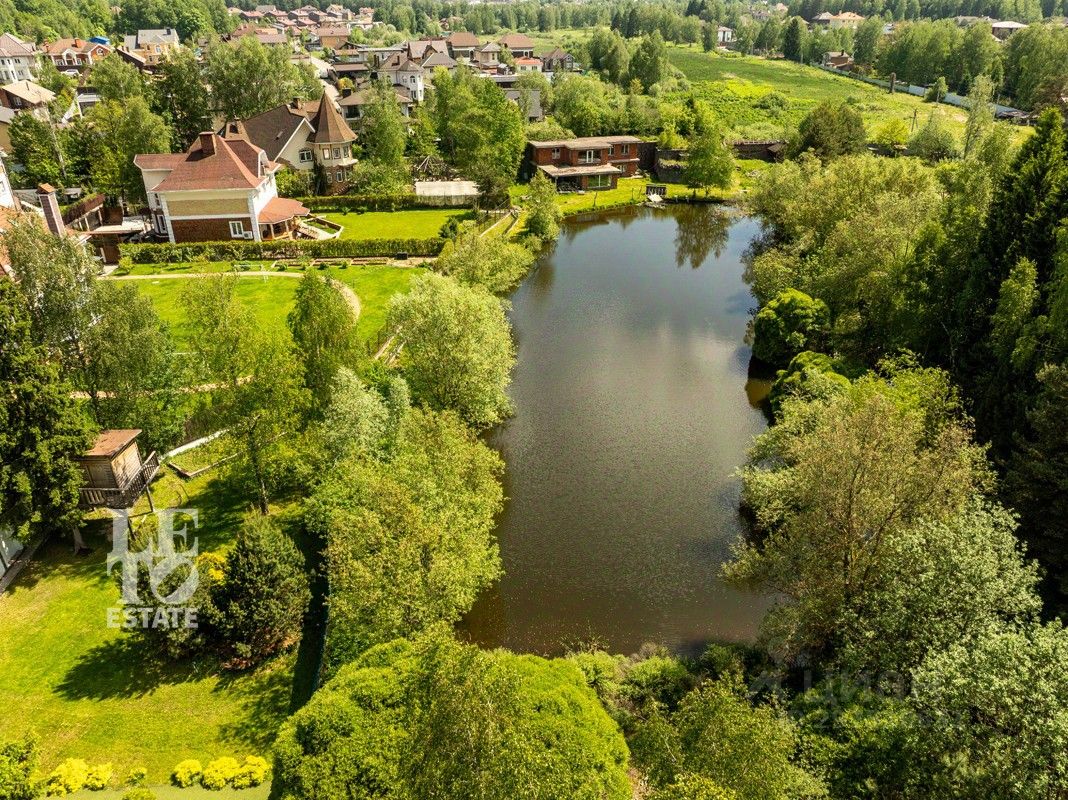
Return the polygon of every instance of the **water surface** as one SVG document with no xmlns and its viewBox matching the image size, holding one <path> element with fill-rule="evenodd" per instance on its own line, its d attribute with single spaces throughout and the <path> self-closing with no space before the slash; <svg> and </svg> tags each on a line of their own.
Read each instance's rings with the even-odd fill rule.
<svg viewBox="0 0 1068 800">
<path fill-rule="evenodd" d="M 610 211 L 567 223 L 560 239 L 513 296 L 512 319 L 518 343 L 518 361 L 511 390 L 516 415 L 488 437 L 505 458 L 507 503 L 498 531 L 506 576 L 483 596 L 464 624 L 471 637 L 485 645 L 552 654 L 575 643 L 595 641 L 617 652 L 632 652 L 649 640 L 689 651 L 712 639 L 751 640 L 767 601 L 724 585 L 717 573 L 742 525 L 737 512 L 739 484 L 734 474 L 752 440 L 767 424 L 757 404 L 766 385 L 746 378 L 751 349 L 743 342 L 753 298 L 743 280 L 743 252 L 760 230 L 757 222 L 708 205 Z"/>
</svg>

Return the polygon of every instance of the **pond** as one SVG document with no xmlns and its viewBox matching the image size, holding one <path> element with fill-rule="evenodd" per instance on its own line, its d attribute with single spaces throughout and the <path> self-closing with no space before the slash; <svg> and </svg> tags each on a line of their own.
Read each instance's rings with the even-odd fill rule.
<svg viewBox="0 0 1068 800">
<path fill-rule="evenodd" d="M 568 646 L 595 642 L 615 652 L 634 652 L 645 642 L 661 643 L 681 651 L 697 651 L 710 640 L 752 640 L 768 601 L 725 585 L 718 572 L 740 530 L 738 469 L 754 436 L 767 426 L 760 404 L 768 382 L 749 379 L 750 350 L 743 340 L 754 299 L 743 279 L 743 253 L 760 230 L 758 222 L 710 204 L 627 209 L 586 216 L 566 223 L 560 238 L 513 295 L 511 316 L 519 348 L 511 392 L 515 416 L 487 436 L 506 461 L 505 491 L 508 498 L 498 529 L 505 576 L 483 595 L 462 626 L 480 644 L 555 655 Z"/>
</svg>

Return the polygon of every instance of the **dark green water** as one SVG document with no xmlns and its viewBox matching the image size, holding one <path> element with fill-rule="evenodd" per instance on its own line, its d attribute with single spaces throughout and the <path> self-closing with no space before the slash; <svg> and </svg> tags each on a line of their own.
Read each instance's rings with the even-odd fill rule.
<svg viewBox="0 0 1068 800">
<path fill-rule="evenodd" d="M 512 318 L 518 342 L 518 361 L 511 390 L 516 416 L 489 436 L 506 461 L 507 504 L 498 531 L 506 575 L 478 603 L 463 626 L 478 643 L 553 654 L 569 644 L 594 640 L 617 652 L 632 652 L 650 640 L 688 651 L 712 639 L 751 640 L 767 600 L 725 586 L 717 573 L 742 525 L 737 512 L 739 484 L 733 473 L 766 420 L 755 404 L 767 385 L 747 378 L 750 350 L 743 340 L 753 299 L 743 279 L 742 253 L 759 231 L 758 222 L 706 205 L 606 212 L 568 223 L 557 244 L 513 295 Z"/>
</svg>

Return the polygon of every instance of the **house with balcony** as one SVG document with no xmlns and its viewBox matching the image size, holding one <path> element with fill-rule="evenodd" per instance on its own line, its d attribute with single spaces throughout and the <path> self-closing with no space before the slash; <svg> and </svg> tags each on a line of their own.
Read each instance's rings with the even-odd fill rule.
<svg viewBox="0 0 1068 800">
<path fill-rule="evenodd" d="M 32 42 L 27 42 L 10 33 L 2 33 L 0 37 L 0 83 L 6 84 L 26 80 L 33 80 L 37 77 L 38 59 L 38 50 Z"/>
<path fill-rule="evenodd" d="M 101 61 L 112 51 L 111 47 L 101 42 L 76 38 L 63 38 L 44 45 L 43 52 L 44 57 L 49 58 L 59 71 L 75 77 L 88 68 Z"/>
<path fill-rule="evenodd" d="M 278 197 L 275 176 L 281 165 L 270 160 L 264 151 L 237 133 L 224 137 L 209 131 L 201 133 L 186 153 L 170 154 L 142 154 L 135 157 L 134 163 L 141 171 L 155 233 L 173 243 L 243 239 L 258 241 L 296 236 L 301 218 L 309 213 L 298 201 Z"/>
<path fill-rule="evenodd" d="M 516 58 L 533 58 L 534 54 L 534 41 L 524 34 L 518 33 L 509 33 L 499 38 L 498 43 L 501 47 L 506 49 Z"/>
<path fill-rule="evenodd" d="M 618 136 L 584 137 L 563 140 L 531 141 L 527 147 L 527 161 L 530 173 L 538 169 L 555 182 L 558 191 L 616 189 L 618 178 L 633 176 L 638 169 L 640 138 L 627 135 Z"/>
</svg>

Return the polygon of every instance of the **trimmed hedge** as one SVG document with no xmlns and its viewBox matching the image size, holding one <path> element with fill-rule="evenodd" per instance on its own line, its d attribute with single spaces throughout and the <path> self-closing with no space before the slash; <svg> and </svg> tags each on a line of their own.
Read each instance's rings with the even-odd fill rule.
<svg viewBox="0 0 1068 800">
<path fill-rule="evenodd" d="M 342 213 L 356 211 L 390 211 L 414 209 L 426 209 L 472 207 L 472 203 L 461 206 L 446 206 L 430 203 L 411 192 L 406 193 L 366 195 L 339 195 L 315 196 L 295 198 L 312 212 L 337 212 Z"/>
<path fill-rule="evenodd" d="M 180 263 L 200 261 L 226 261 L 316 258 L 348 258 L 390 256 L 401 253 L 417 256 L 437 256 L 446 242 L 440 238 L 426 239 L 385 239 L 351 240 L 341 239 L 307 240 L 279 239 L 259 242 L 243 240 L 203 242 L 178 244 L 162 243 L 120 244 L 120 255 L 135 264 Z"/>
</svg>

